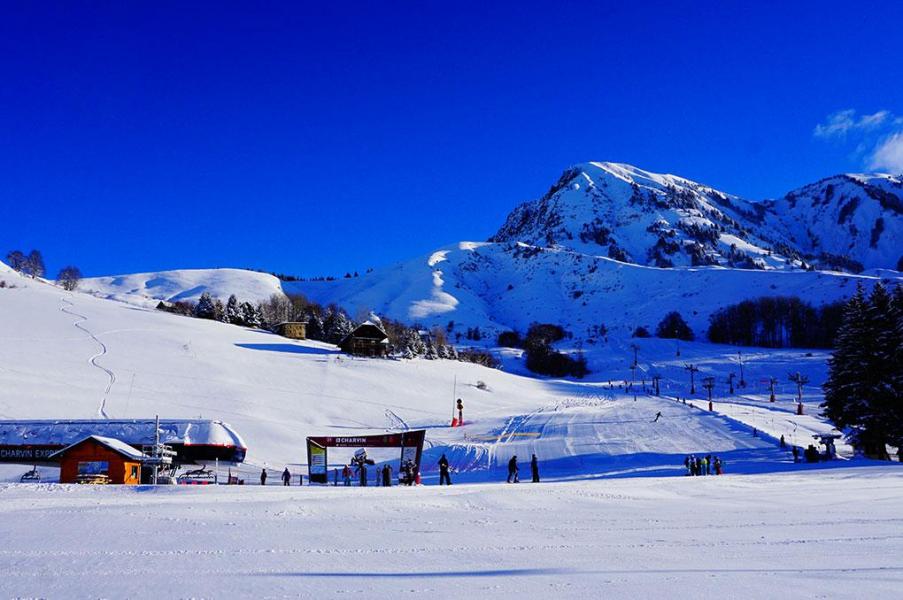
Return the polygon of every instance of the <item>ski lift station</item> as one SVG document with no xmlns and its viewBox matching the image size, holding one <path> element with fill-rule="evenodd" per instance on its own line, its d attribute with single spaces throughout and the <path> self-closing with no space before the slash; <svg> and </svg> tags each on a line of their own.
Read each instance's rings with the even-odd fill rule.
<svg viewBox="0 0 903 600">
<path fill-rule="evenodd" d="M 34 465 L 61 465 L 60 481 L 64 483 L 129 483 L 152 482 L 159 471 L 169 472 L 182 465 L 236 464 L 243 462 L 247 451 L 245 443 L 236 431 L 221 421 L 198 419 L 100 419 L 96 420 L 0 420 L 0 462 Z"/>
</svg>

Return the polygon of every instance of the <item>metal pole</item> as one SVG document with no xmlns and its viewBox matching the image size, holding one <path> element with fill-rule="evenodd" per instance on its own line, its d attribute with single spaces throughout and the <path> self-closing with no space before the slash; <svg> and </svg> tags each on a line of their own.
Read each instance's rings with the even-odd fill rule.
<svg viewBox="0 0 903 600">
<path fill-rule="evenodd" d="M 155 415 L 154 443 L 154 453 L 156 456 L 159 443 L 159 415 Z M 157 461 L 154 461 L 152 472 L 152 484 L 157 486 L 158 480 L 158 466 Z"/>
<path fill-rule="evenodd" d="M 456 402 L 456 374 L 454 375 L 453 390 L 453 397 L 452 416 L 452 420 L 453 422 L 455 418 Z"/>
</svg>

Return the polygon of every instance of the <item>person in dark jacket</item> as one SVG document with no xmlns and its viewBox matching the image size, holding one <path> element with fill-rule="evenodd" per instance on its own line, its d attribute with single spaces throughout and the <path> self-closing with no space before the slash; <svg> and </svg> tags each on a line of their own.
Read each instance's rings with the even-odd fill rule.
<svg viewBox="0 0 903 600">
<path fill-rule="evenodd" d="M 390 465 L 386 464 L 382 470 L 383 486 L 386 487 L 391 487 L 392 483 L 391 484 L 392 474 L 392 469 Z"/>
<path fill-rule="evenodd" d="M 781 435 L 780 438 L 780 448 L 782 449 L 786 448 L 786 444 L 784 435 Z"/>
<path fill-rule="evenodd" d="M 540 480 L 538 466 L 538 460 L 535 454 L 532 454 L 531 462 L 531 466 L 532 482 L 536 483 L 541 481 Z"/>
<path fill-rule="evenodd" d="M 282 474 L 283 485 L 286 486 L 290 486 L 291 476 L 290 472 L 286 466 Z"/>
<path fill-rule="evenodd" d="M 261 470 L 260 479 L 261 485 L 266 485 L 267 473 L 265 469 L 265 468 Z"/>
<path fill-rule="evenodd" d="M 519 471 L 517 463 L 517 456 L 515 455 L 509 460 L 508 467 L 508 475 L 507 482 L 512 484 L 512 477 L 514 483 L 519 483 Z"/>
<path fill-rule="evenodd" d="M 438 462 L 439 467 L 440 471 L 440 480 L 439 485 L 443 485 L 443 483 L 447 485 L 451 485 L 451 482 L 449 472 L 449 464 L 444 452 Z"/>
</svg>

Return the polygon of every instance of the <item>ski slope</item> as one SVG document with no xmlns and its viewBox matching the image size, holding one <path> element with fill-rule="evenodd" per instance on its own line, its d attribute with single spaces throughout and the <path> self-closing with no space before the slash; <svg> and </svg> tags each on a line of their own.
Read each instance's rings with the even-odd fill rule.
<svg viewBox="0 0 903 600">
<path fill-rule="evenodd" d="M 737 349 L 700 343 L 684 344 L 679 358 L 674 355 L 674 340 L 640 339 L 636 389 L 626 389 L 632 352 L 626 342 L 614 340 L 589 350 L 592 377 L 581 382 L 527 377 L 518 358 L 507 356 L 503 371 L 452 361 L 362 359 L 347 357 L 325 343 L 288 340 L 267 332 L 183 317 L 81 293 L 69 293 L 47 283 L 6 274 L 17 287 L 0 290 L 0 419 L 102 418 L 203 418 L 221 420 L 235 428 L 248 445 L 247 463 L 236 469 L 251 481 L 261 468 L 305 470 L 307 435 L 379 433 L 400 428 L 428 429 L 423 472 L 428 482 L 436 477 L 436 460 L 445 452 L 459 481 L 483 481 L 503 479 L 508 460 L 516 453 L 524 464 L 536 452 L 548 477 L 559 479 L 681 474 L 686 454 L 720 455 L 730 472 L 745 473 L 794 469 L 788 450 L 777 449 L 778 436 L 805 447 L 814 433 L 832 431 L 831 425 L 811 415 L 804 428 L 788 417 L 795 406 L 785 380 L 786 370 L 803 368 L 813 382 L 806 389 L 807 414 L 817 414 L 826 355 L 796 351 L 748 352 L 745 369 L 750 385 L 741 395 L 726 395 L 723 382 L 729 371 L 736 371 Z M 700 388 L 687 405 L 686 360 L 700 365 L 699 379 L 710 374 L 718 380 L 715 411 L 699 410 L 691 401 L 702 397 Z M 760 380 L 773 374 L 782 378 L 777 404 L 762 403 Z M 466 426 L 448 428 L 454 398 L 464 399 Z M 663 376 L 661 398 L 640 389 L 653 371 Z M 750 418 L 750 410 L 735 410 L 743 397 L 766 413 Z M 351 451 L 330 453 L 330 464 L 343 465 Z M 22 469 L 2 466 L 0 474 L 13 481 Z M 396 460 L 393 452 L 375 452 L 377 460 Z"/>
<path fill-rule="evenodd" d="M 500 484 L 378 488 L 234 486 L 130 489 L 109 487 L 0 484 L 0 595 L 7 597 L 69 597 L 156 598 L 231 597 L 266 598 L 400 597 L 529 599 L 534 598 L 775 598 L 895 598 L 903 587 L 903 514 L 903 470 L 887 464 L 834 470 L 746 476 L 609 479 L 601 481 L 508 485 Z"/>
</svg>

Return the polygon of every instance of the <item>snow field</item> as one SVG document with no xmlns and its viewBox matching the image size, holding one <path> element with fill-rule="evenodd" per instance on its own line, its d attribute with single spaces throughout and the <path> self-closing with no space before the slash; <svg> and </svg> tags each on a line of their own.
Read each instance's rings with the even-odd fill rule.
<svg viewBox="0 0 903 600">
<path fill-rule="evenodd" d="M 348 597 L 404 597 L 581 598 L 594 597 L 773 598 L 777 592 L 795 597 L 863 598 L 895 597 L 903 585 L 903 568 L 897 558 L 903 550 L 903 471 L 887 465 L 793 474 L 709 477 L 641 478 L 565 483 L 404 488 L 318 488 L 246 487 L 130 489 L 0 484 L 0 573 L 0 595 L 8 597 Z"/>
</svg>

